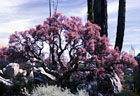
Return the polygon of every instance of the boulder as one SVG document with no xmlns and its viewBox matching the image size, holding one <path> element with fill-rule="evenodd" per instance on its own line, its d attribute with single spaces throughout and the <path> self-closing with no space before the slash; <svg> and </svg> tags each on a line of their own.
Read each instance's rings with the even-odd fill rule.
<svg viewBox="0 0 140 96">
<path fill-rule="evenodd" d="M 14 77 L 18 74 L 19 70 L 19 64 L 17 63 L 11 63 L 7 65 L 3 70 L 4 78 L 9 79 L 13 78 Z"/>
<path fill-rule="evenodd" d="M 0 96 L 4 96 L 2 95 L 13 86 L 13 82 L 8 79 L 6 79 L 0 76 Z"/>
<path fill-rule="evenodd" d="M 110 79 L 113 87 L 114 89 L 114 93 L 120 93 L 123 89 L 120 79 L 116 73 L 113 73 L 113 75 Z"/>
<path fill-rule="evenodd" d="M 35 73 L 46 76 L 51 79 L 54 80 L 56 80 L 56 78 L 52 75 L 46 72 L 45 71 L 42 67 L 40 67 L 35 70 L 34 71 Z"/>
<path fill-rule="evenodd" d="M 29 74 L 28 73 L 28 78 L 34 78 L 34 74 L 32 70 L 31 70 Z"/>
<path fill-rule="evenodd" d="M 115 72 L 113 72 L 109 74 L 106 74 L 105 79 L 107 81 L 106 85 L 103 86 L 110 86 L 110 89 L 109 89 L 112 94 L 112 92 L 116 94 L 117 94 L 121 92 L 122 92 L 123 89 L 120 78 L 118 76 Z"/>
<path fill-rule="evenodd" d="M 23 76 L 24 78 L 27 74 L 27 71 L 22 69 L 19 69 L 18 76 Z"/>
<path fill-rule="evenodd" d="M 0 86 L 2 84 L 8 87 L 9 86 L 13 86 L 13 82 L 8 79 L 6 79 L 0 76 Z"/>
<path fill-rule="evenodd" d="M 52 75 L 44 71 L 45 70 L 41 67 L 37 68 L 34 68 L 33 75 L 34 73 L 35 82 L 38 84 L 43 83 L 54 84 L 56 80 L 56 78 Z"/>
<path fill-rule="evenodd" d="M 3 72 L 4 71 L 0 70 L 0 76 L 4 77 L 3 76 Z"/>
</svg>

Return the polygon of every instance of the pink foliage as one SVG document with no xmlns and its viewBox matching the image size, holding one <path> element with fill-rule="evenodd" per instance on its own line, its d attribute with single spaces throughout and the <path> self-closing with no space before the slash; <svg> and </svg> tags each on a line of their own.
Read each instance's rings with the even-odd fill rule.
<svg viewBox="0 0 140 96">
<path fill-rule="evenodd" d="M 10 36 L 10 39 L 9 44 L 12 48 L 12 46 L 16 46 L 15 50 L 19 51 L 23 51 L 26 58 L 38 60 L 41 64 L 45 64 L 51 70 L 46 70 L 47 72 L 51 71 L 55 72 L 61 76 L 65 76 L 66 73 L 79 72 L 88 71 L 89 73 L 91 72 L 95 72 L 95 70 L 99 77 L 110 72 L 114 71 L 118 74 L 120 78 L 122 78 L 124 65 L 125 66 L 129 67 L 133 67 L 137 66 L 137 64 L 133 57 L 123 52 L 120 52 L 116 49 L 111 49 L 109 48 L 111 44 L 109 43 L 109 39 L 105 36 L 101 37 L 99 32 L 101 28 L 95 24 L 93 24 L 88 21 L 84 26 L 80 18 L 76 17 L 71 17 L 70 19 L 58 13 L 53 16 L 53 17 L 45 19 L 47 20 L 42 24 L 36 26 L 36 27 L 26 31 L 22 32 L 18 32 Z M 48 51 L 50 51 L 46 54 L 48 54 L 46 58 L 51 58 L 47 61 L 51 61 L 51 63 L 49 63 L 45 62 L 41 56 L 42 53 L 43 55 L 44 46 L 48 46 L 49 47 Z M 80 64 L 82 64 L 85 66 L 82 68 L 78 69 Z M 64 63 L 62 58 L 68 59 Z"/>
</svg>

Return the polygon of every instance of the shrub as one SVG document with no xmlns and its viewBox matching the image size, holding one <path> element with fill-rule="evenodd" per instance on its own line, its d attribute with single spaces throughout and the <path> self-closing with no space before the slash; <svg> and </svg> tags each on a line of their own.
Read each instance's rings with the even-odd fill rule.
<svg viewBox="0 0 140 96">
<path fill-rule="evenodd" d="M 4 48 L 0 48 L 0 69 L 2 69 L 8 64 L 7 57 L 7 53 L 6 55 L 7 51 L 7 47 L 2 47 Z"/>
<path fill-rule="evenodd" d="M 55 86 L 40 86 L 36 88 L 35 88 L 32 93 L 31 96 L 87 96 L 89 95 L 85 92 L 81 90 L 79 91 L 78 92 L 76 95 L 71 93 L 68 89 L 63 89 L 59 87 Z"/>
<path fill-rule="evenodd" d="M 27 61 L 27 58 L 26 60 L 25 55 L 24 57 L 22 52 L 15 51 L 14 46 L 12 47 L 8 46 L 10 47 L 7 46 L 7 47 L 0 48 L 0 69 L 4 69 L 2 68 L 6 67 L 7 64 L 15 62 L 13 63 L 19 63 Z"/>
<path fill-rule="evenodd" d="M 138 94 L 134 91 L 123 90 L 121 93 L 117 94 L 117 96 L 139 96 L 139 94 Z"/>
</svg>

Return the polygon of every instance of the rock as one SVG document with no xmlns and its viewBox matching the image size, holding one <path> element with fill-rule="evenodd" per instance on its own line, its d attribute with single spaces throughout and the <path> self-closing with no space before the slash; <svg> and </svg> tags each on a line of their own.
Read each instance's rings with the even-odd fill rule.
<svg viewBox="0 0 140 96">
<path fill-rule="evenodd" d="M 19 70 L 19 64 L 15 63 L 11 63 L 9 64 L 3 69 L 3 73 L 5 78 L 10 79 L 14 77 L 18 74 Z"/>
<path fill-rule="evenodd" d="M 100 93 L 98 93 L 98 96 L 104 96 Z"/>
<path fill-rule="evenodd" d="M 22 69 L 19 69 L 19 71 L 18 75 L 20 76 L 24 76 L 24 78 L 27 74 L 27 71 Z"/>
<path fill-rule="evenodd" d="M 109 81 L 107 82 L 111 83 L 111 85 L 113 88 L 114 93 L 116 93 L 116 94 L 121 92 L 123 89 L 120 79 L 116 73 L 114 72 L 110 74 L 108 74 L 106 75 Z"/>
<path fill-rule="evenodd" d="M 4 71 L 0 70 L 0 76 L 4 77 L 3 76 L 3 72 Z"/>
<path fill-rule="evenodd" d="M 42 75 L 44 75 L 53 80 L 56 80 L 56 78 L 52 75 L 48 73 L 46 73 L 44 69 L 41 67 L 38 68 L 34 71 Z"/>
<path fill-rule="evenodd" d="M 13 82 L 8 79 L 6 79 L 0 76 L 0 86 L 2 84 L 8 87 L 9 86 L 13 86 Z"/>
<path fill-rule="evenodd" d="M 112 84 L 114 88 L 114 93 L 120 93 L 123 89 L 120 79 L 116 73 L 113 73 L 114 76 L 111 78 L 110 79 Z"/>
<path fill-rule="evenodd" d="M 46 73 L 42 67 L 38 67 L 40 68 L 34 68 L 34 72 L 33 72 L 36 84 L 37 83 L 38 84 L 43 83 L 54 84 L 56 80 L 56 78 L 52 75 L 48 73 Z"/>
<path fill-rule="evenodd" d="M 31 70 L 28 76 L 30 78 L 34 78 L 33 70 L 32 72 Z"/>
<path fill-rule="evenodd" d="M 0 96 L 4 96 L 2 95 L 13 86 L 13 82 L 8 79 L 6 79 L 0 76 Z"/>
</svg>

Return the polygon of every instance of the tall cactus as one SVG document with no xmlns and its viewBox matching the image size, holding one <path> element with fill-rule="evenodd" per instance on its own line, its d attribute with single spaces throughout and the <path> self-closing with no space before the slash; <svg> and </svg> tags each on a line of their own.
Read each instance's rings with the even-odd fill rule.
<svg viewBox="0 0 140 96">
<path fill-rule="evenodd" d="M 93 0 L 87 0 L 88 4 L 87 2 L 88 6 L 87 4 L 88 8 L 88 20 L 93 23 L 94 22 L 94 18 L 93 7 Z"/>
<path fill-rule="evenodd" d="M 120 51 L 122 50 L 123 42 L 125 27 L 125 19 L 126 5 L 126 0 L 119 0 L 119 6 L 118 15 L 118 19 L 117 32 L 116 36 L 118 37 L 116 37 L 115 48 L 118 47 Z"/>
<path fill-rule="evenodd" d="M 108 29 L 107 20 L 107 0 L 94 0 L 93 6 L 94 16 L 94 23 L 99 25 L 101 27 L 101 31 L 100 32 L 101 36 L 105 35 L 108 36 L 107 27 Z"/>
</svg>

